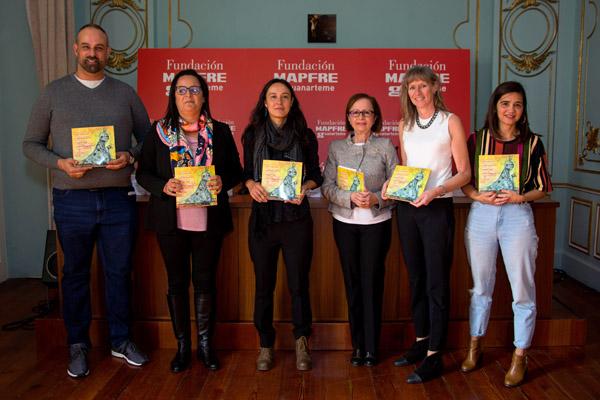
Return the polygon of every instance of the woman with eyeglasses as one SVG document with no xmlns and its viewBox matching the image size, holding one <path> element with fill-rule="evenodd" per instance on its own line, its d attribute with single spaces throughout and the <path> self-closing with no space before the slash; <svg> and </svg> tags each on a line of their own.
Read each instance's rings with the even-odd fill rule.
<svg viewBox="0 0 600 400">
<path fill-rule="evenodd" d="M 219 364 L 212 341 L 216 311 L 216 273 L 223 237 L 233 226 L 227 191 L 241 181 L 242 170 L 236 146 L 229 126 L 213 119 L 210 112 L 208 87 L 206 81 L 194 70 L 183 70 L 176 74 L 170 86 L 168 103 L 165 116 L 153 124 L 153 128 L 144 141 L 136 177 L 139 184 L 151 193 L 146 217 L 146 227 L 155 231 L 167 273 L 168 281 L 167 301 L 175 336 L 178 344 L 177 351 L 170 365 L 171 371 L 176 373 L 188 369 L 191 359 L 191 339 L 189 290 L 190 276 L 194 287 L 194 299 L 198 340 L 197 357 L 210 370 L 218 370 Z M 176 208 L 176 197 L 183 193 L 183 183 L 174 177 L 174 167 L 214 166 L 216 175 L 208 181 L 208 189 L 217 195 L 217 205 L 208 207 L 194 207 Z"/>
<path fill-rule="evenodd" d="M 344 278 L 353 351 L 349 362 L 355 366 L 374 366 L 378 361 L 378 348 L 381 326 L 385 265 L 385 259 L 390 246 L 392 209 L 394 201 L 382 199 L 380 190 L 384 182 L 390 178 L 398 161 L 396 149 L 388 138 L 377 137 L 383 124 L 381 110 L 375 98 L 365 93 L 357 93 L 348 100 L 345 111 L 347 138 L 331 142 L 329 147 L 327 161 L 324 173 L 324 182 L 321 188 L 323 194 L 329 201 L 329 209 L 333 217 L 333 233 L 338 250 Z"/>
<path fill-rule="evenodd" d="M 399 125 L 402 164 L 411 167 L 427 168 L 431 170 L 424 192 L 413 202 L 399 202 L 397 212 L 398 229 L 405 263 L 408 271 L 411 294 L 411 306 L 416 338 L 410 349 L 394 363 L 397 367 L 420 363 L 407 379 L 407 383 L 421 383 L 440 376 L 443 371 L 442 354 L 447 336 L 449 305 L 449 273 L 453 255 L 454 221 L 452 192 L 470 181 L 470 168 L 465 134 L 459 118 L 447 110 L 441 95 L 440 79 L 429 67 L 415 66 L 408 70 L 402 82 L 401 99 L 403 117 Z M 457 172 L 453 174 L 453 162 Z"/>
<path fill-rule="evenodd" d="M 257 371 L 267 371 L 274 367 L 274 354 L 275 330 L 273 326 L 273 296 L 276 283 L 278 257 L 281 250 L 287 273 L 287 281 L 292 303 L 292 318 L 296 352 L 296 369 L 303 371 L 312 369 L 312 360 L 309 352 L 308 339 L 311 333 L 312 317 L 309 293 L 309 273 L 312 259 L 313 225 L 309 204 L 305 195 L 308 190 L 318 188 L 322 182 L 318 156 L 318 144 L 315 134 L 309 129 L 292 86 L 283 79 L 272 79 L 264 85 L 242 138 L 244 153 L 244 183 L 253 199 L 248 231 L 250 254 L 254 265 L 255 285 L 254 323 L 260 338 L 260 349 L 256 364 Z M 298 161 L 303 163 L 303 172 L 297 176 L 301 181 L 301 192 L 294 200 L 280 201 L 268 200 L 269 195 L 261 183 L 264 160 Z"/>
</svg>

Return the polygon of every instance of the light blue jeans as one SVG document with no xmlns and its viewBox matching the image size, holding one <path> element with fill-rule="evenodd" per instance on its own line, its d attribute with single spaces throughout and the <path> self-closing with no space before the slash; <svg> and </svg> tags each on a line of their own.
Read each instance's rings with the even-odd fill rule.
<svg viewBox="0 0 600 400">
<path fill-rule="evenodd" d="M 471 268 L 474 286 L 471 292 L 470 317 L 470 335 L 480 337 L 485 335 L 489 319 L 495 282 L 498 247 L 500 247 L 511 288 L 513 299 L 512 306 L 514 317 L 514 346 L 523 349 L 530 347 L 535 326 L 536 312 L 536 293 L 534 279 L 538 242 L 532 211 L 529 204 L 508 204 L 497 206 L 473 202 L 469 213 L 465 230 L 465 242 L 468 258 Z"/>
</svg>

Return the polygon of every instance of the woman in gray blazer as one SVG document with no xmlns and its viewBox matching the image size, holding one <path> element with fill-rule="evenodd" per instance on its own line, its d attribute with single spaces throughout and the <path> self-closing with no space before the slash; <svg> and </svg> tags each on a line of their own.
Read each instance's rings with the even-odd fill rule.
<svg viewBox="0 0 600 400">
<path fill-rule="evenodd" d="M 323 194 L 329 201 L 329 210 L 333 216 L 333 233 L 339 253 L 344 277 L 353 350 L 350 361 L 353 366 L 363 365 L 372 366 L 377 363 L 377 352 L 380 334 L 385 267 L 384 262 L 390 246 L 392 209 L 394 202 L 383 200 L 381 196 L 381 187 L 391 176 L 398 159 L 396 150 L 389 139 L 376 136 L 382 126 L 381 110 L 375 98 L 363 93 L 357 93 L 350 98 L 346 107 L 346 129 L 349 133 L 346 138 L 332 142 L 329 147 L 327 161 L 324 173 L 324 182 L 321 188 Z"/>
</svg>

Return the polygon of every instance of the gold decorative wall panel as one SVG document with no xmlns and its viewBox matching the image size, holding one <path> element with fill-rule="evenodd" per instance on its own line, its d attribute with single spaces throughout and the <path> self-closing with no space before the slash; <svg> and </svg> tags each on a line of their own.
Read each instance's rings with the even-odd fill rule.
<svg viewBox="0 0 600 400">
<path fill-rule="evenodd" d="M 558 32 L 558 17 L 557 10 L 554 9 L 552 3 L 556 4 L 556 1 L 515 1 L 508 7 L 503 8 L 503 17 L 501 22 L 504 26 L 501 30 L 502 35 L 501 40 L 505 52 L 502 57 L 508 59 L 518 71 L 526 74 L 533 73 L 542 67 L 550 55 L 555 53 L 555 43 Z M 518 24 L 529 22 L 534 15 L 540 15 L 546 26 L 540 26 L 540 30 L 543 34 L 531 43 L 524 43 L 523 37 L 517 35 Z M 521 22 L 529 17 L 529 21 Z"/>
<path fill-rule="evenodd" d="M 556 55 L 558 48 L 559 5 L 557 0 L 504 0 L 500 2 L 498 76 L 498 82 L 516 80 L 522 83 L 529 94 L 528 99 L 528 108 L 529 120 L 533 130 L 542 134 L 548 156 L 550 172 L 552 173 L 553 162 L 553 155 L 556 73 Z"/>
<path fill-rule="evenodd" d="M 134 72 L 137 68 L 137 53 L 140 48 L 148 46 L 148 7 L 147 0 L 98 0 L 91 2 L 90 9 L 90 21 L 100 25 L 107 30 L 109 37 L 114 38 L 110 43 L 112 51 L 108 61 L 107 69 L 110 73 L 118 75 L 125 75 Z M 111 28 L 118 28 L 118 35 L 111 35 Z M 123 43 L 119 42 L 115 42 L 115 38 L 125 41 Z"/>
<path fill-rule="evenodd" d="M 594 104 L 598 106 L 598 95 L 600 91 L 600 80 L 597 75 L 598 61 L 600 57 L 600 36 L 597 29 L 599 13 L 598 1 L 594 0 L 582 0 L 581 7 L 579 55 L 578 63 L 577 100 L 575 130 L 576 139 L 575 144 L 575 170 L 600 174 L 600 140 L 599 136 L 600 124 L 600 115 L 597 109 L 593 109 Z"/>
</svg>

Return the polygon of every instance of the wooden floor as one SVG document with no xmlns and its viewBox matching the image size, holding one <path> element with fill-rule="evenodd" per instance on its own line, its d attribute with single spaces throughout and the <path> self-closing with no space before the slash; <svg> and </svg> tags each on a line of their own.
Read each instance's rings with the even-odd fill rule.
<svg viewBox="0 0 600 400">
<path fill-rule="evenodd" d="M 349 352 L 313 352 L 314 368 L 311 372 L 300 373 L 295 370 L 294 353 L 285 351 L 276 352 L 276 368 L 266 373 L 256 372 L 254 365 L 256 353 L 252 351 L 219 352 L 223 369 L 209 373 L 195 361 L 190 370 L 180 374 L 171 374 L 168 369 L 173 350 L 157 350 L 150 354 L 152 361 L 143 368 L 133 368 L 109 356 L 107 349 L 93 348 L 89 359 L 91 375 L 79 381 L 66 375 L 67 349 L 59 349 L 40 360 L 36 359 L 35 334 L 33 330 L 0 331 L 0 399 L 244 399 L 528 399 L 600 399 L 600 294 L 570 279 L 555 282 L 553 307 L 588 319 L 588 341 L 585 347 L 536 348 L 531 350 L 528 381 L 519 388 L 509 389 L 502 386 L 503 377 L 510 363 L 510 349 L 497 348 L 486 349 L 482 368 L 468 375 L 459 372 L 458 367 L 464 353 L 462 349 L 445 354 L 446 371 L 443 378 L 421 385 L 407 385 L 405 377 L 412 371 L 411 367 L 398 368 L 391 365 L 395 354 L 383 354 L 382 362 L 374 368 L 353 367 L 348 363 Z M 31 309 L 46 297 L 45 287 L 36 279 L 15 279 L 0 284 L 0 325 L 31 315 Z"/>
</svg>

